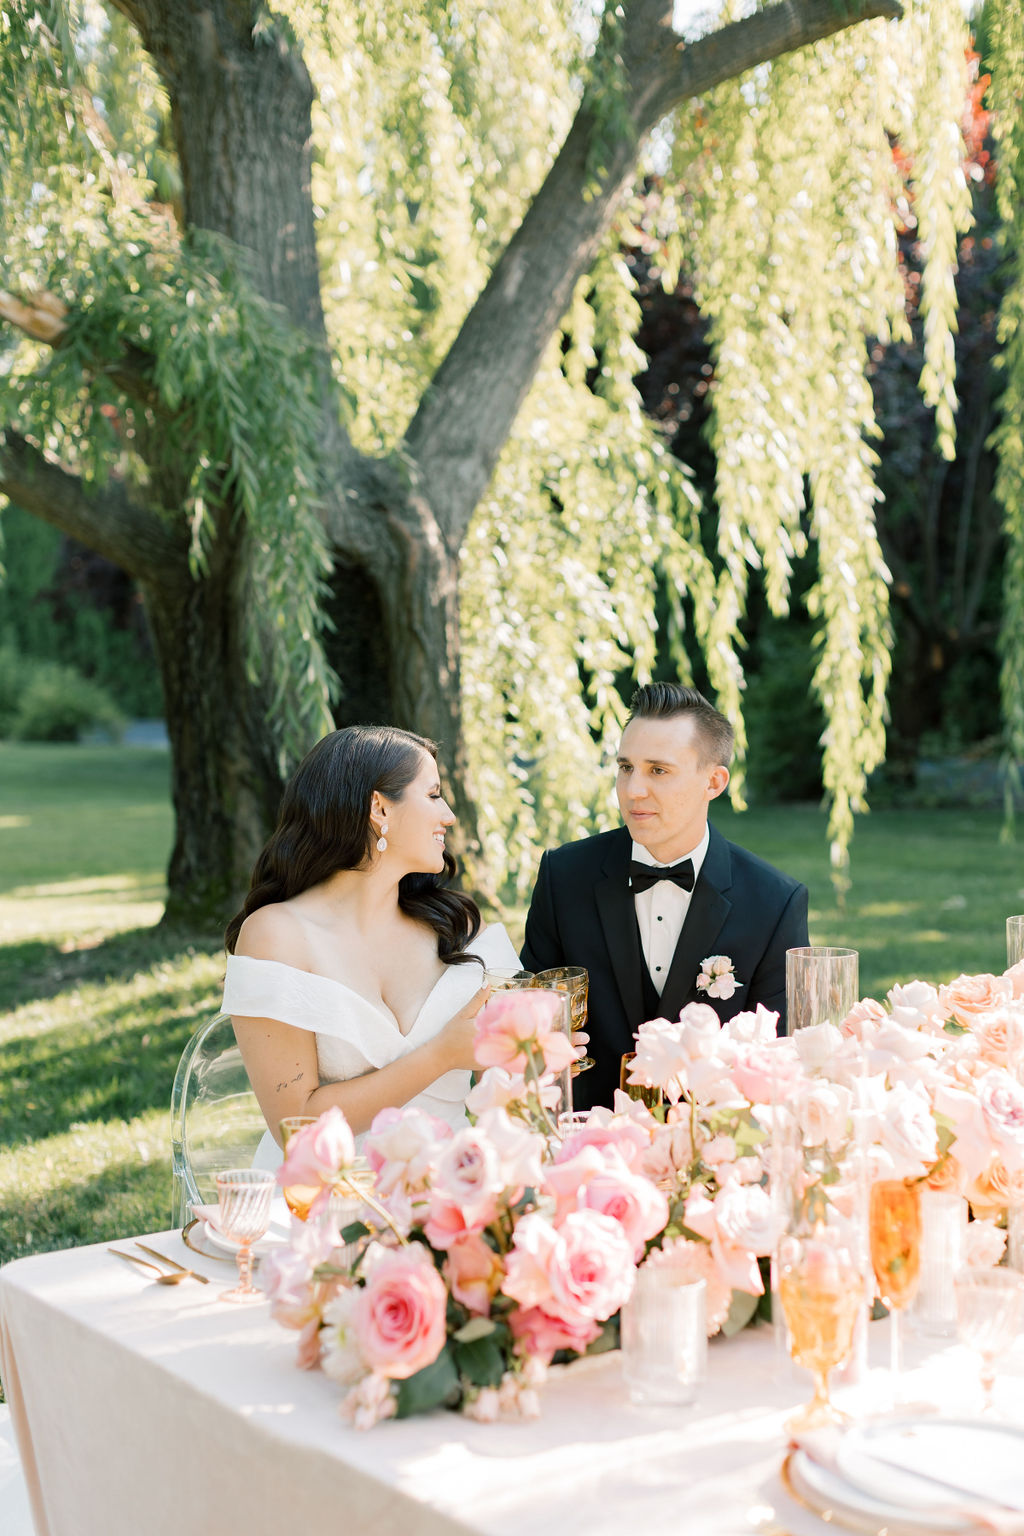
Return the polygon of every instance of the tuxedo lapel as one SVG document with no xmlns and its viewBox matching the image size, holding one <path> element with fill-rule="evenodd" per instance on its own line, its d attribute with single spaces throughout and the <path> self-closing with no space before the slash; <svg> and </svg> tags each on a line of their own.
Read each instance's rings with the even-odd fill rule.
<svg viewBox="0 0 1024 1536">
<path fill-rule="evenodd" d="M 643 998 L 640 945 L 633 896 L 630 890 L 628 869 L 632 845 L 628 832 L 624 830 L 612 841 L 600 875 L 594 885 L 594 896 L 613 972 L 627 1020 L 643 1018 Z"/>
<path fill-rule="evenodd" d="M 709 846 L 694 889 L 689 907 L 662 994 L 661 1005 L 662 1017 L 674 1019 L 691 998 L 703 959 L 714 952 L 715 942 L 732 908 L 732 902 L 725 893 L 731 885 L 731 860 L 725 839 L 711 825 Z"/>
</svg>

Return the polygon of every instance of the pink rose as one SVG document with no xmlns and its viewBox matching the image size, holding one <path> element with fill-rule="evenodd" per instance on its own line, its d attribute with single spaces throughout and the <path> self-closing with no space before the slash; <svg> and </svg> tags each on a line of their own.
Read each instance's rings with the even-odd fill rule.
<svg viewBox="0 0 1024 1536">
<path fill-rule="evenodd" d="M 967 1090 L 946 1079 L 937 1086 L 934 1097 L 934 1109 L 951 1121 L 955 1135 L 954 1150 L 957 1161 L 967 1179 L 973 1179 L 982 1174 L 990 1162 L 992 1154 L 992 1142 L 981 1107 L 974 1092 Z"/>
<path fill-rule="evenodd" d="M 362 1357 L 372 1371 L 392 1379 L 405 1379 L 434 1362 L 445 1345 L 447 1290 L 426 1249 L 417 1242 L 392 1251 L 378 1247 L 369 1268 L 365 1286 L 357 1292 L 352 1311 L 352 1324 Z"/>
<path fill-rule="evenodd" d="M 471 1312 L 483 1315 L 489 1314 L 491 1302 L 500 1287 L 504 1274 L 504 1267 L 500 1257 L 481 1236 L 473 1234 L 457 1238 L 449 1247 L 443 1270 L 453 1297 Z"/>
<path fill-rule="evenodd" d="M 767 1192 L 759 1186 L 731 1183 L 711 1201 L 699 1186 L 688 1195 L 685 1210 L 685 1226 L 709 1241 L 713 1260 L 720 1276 L 730 1287 L 761 1295 L 763 1287 L 756 1259 L 757 1254 L 770 1252 L 776 1233 L 776 1226 Z"/>
<path fill-rule="evenodd" d="M 431 1192 L 431 1211 L 436 1202 L 455 1205 L 460 1210 L 466 1230 L 479 1230 L 494 1220 L 497 1214 L 496 1200 L 504 1186 L 500 1162 L 495 1147 L 479 1128 L 467 1126 L 446 1142 L 437 1160 Z"/>
<path fill-rule="evenodd" d="M 1004 974 L 1004 979 L 1010 983 L 1014 1000 L 1019 1001 L 1024 998 L 1024 960 L 1021 960 L 1007 970 Z"/>
<path fill-rule="evenodd" d="M 321 1356 L 321 1327 L 320 1318 L 316 1317 L 308 1322 L 302 1329 L 299 1335 L 296 1358 L 296 1364 L 299 1369 L 311 1370 L 319 1367 Z"/>
<path fill-rule="evenodd" d="M 731 1071 L 732 1080 L 741 1093 L 752 1103 L 780 1102 L 790 1094 L 803 1077 L 803 1071 L 792 1038 L 783 1038 L 764 1043 L 742 1044 L 738 1046 Z"/>
<path fill-rule="evenodd" d="M 589 1209 L 567 1213 L 557 1230 L 540 1213 L 529 1213 L 517 1223 L 502 1290 L 525 1307 L 541 1306 L 546 1313 L 575 1325 L 582 1319 L 604 1320 L 618 1310 L 631 1292 L 635 1278 L 632 1248 L 620 1223 Z"/>
<path fill-rule="evenodd" d="M 964 1028 L 972 1028 L 979 1017 L 994 1010 L 1012 998 L 1013 983 L 1004 976 L 997 977 L 987 973 L 977 975 L 962 975 L 940 989 L 940 997 L 947 1016 L 952 1015 Z"/>
<path fill-rule="evenodd" d="M 840 1030 L 844 1037 L 858 1039 L 863 1038 L 865 1024 L 877 1024 L 889 1017 L 882 1005 L 873 998 L 866 998 L 857 1002 L 839 1025 Z"/>
<path fill-rule="evenodd" d="M 416 1108 L 406 1106 L 402 1108 L 387 1107 L 376 1115 L 364 1142 L 364 1152 L 375 1175 L 375 1186 L 378 1194 L 385 1196 L 396 1190 L 411 1192 L 423 1189 L 431 1174 L 440 1143 L 454 1134 L 453 1128 L 443 1121 Z"/>
<path fill-rule="evenodd" d="M 512 1073 L 524 1073 L 528 1065 L 528 1052 L 543 1054 L 545 1072 L 559 1072 L 569 1066 L 576 1057 L 568 1035 L 561 1026 L 565 1013 L 565 998 L 540 990 L 505 990 L 494 995 L 476 1016 L 475 1058 L 480 1067 L 501 1067 Z"/>
<path fill-rule="evenodd" d="M 595 1110 L 587 1124 L 566 1137 L 555 1153 L 555 1162 L 561 1162 L 571 1158 L 585 1146 L 613 1147 L 630 1167 L 635 1166 L 650 1144 L 650 1133 L 636 1121 L 625 1116 L 608 1117 L 607 1110 Z"/>
<path fill-rule="evenodd" d="M 621 1226 L 631 1246 L 634 1260 L 638 1262 L 643 1255 L 646 1243 L 664 1229 L 669 1219 L 669 1207 L 665 1195 L 644 1176 L 633 1174 L 616 1152 L 607 1156 L 605 1166 L 585 1183 L 581 1197 L 582 1206 L 612 1218 Z"/>
<path fill-rule="evenodd" d="M 979 1020 L 974 1030 L 980 1057 L 990 1064 L 1011 1068 L 1019 1061 L 1024 1041 L 1024 1020 L 1019 1009 L 1003 1008 Z"/>
<path fill-rule="evenodd" d="M 995 1150 L 1012 1173 L 1024 1167 L 1024 1089 L 1004 1068 L 992 1068 L 977 1083 L 978 1102 Z"/>
<path fill-rule="evenodd" d="M 548 1363 L 556 1351 L 563 1349 L 573 1350 L 582 1354 L 601 1334 L 600 1324 L 583 1316 L 568 1320 L 552 1315 L 539 1306 L 525 1308 L 517 1307 L 509 1314 L 508 1323 L 520 1351 Z"/>
<path fill-rule="evenodd" d="M 355 1159 L 355 1144 L 353 1134 L 343 1113 L 337 1106 L 332 1106 L 312 1124 L 301 1129 L 290 1139 L 276 1176 L 278 1184 L 283 1187 L 296 1185 L 309 1187 L 330 1184 L 338 1174 L 351 1167 Z"/>
</svg>

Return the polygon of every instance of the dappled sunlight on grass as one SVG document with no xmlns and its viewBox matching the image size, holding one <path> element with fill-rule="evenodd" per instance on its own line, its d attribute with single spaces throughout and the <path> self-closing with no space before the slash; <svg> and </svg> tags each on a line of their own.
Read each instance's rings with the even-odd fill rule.
<svg viewBox="0 0 1024 1536">
<path fill-rule="evenodd" d="M 113 1239 L 128 1233 L 162 1229 L 170 1220 L 171 1198 L 166 1109 L 153 1110 L 124 1122 L 88 1125 L 74 1122 L 66 1131 L 11 1150 L 0 1151 L 0 1263 L 28 1253 Z"/>
</svg>

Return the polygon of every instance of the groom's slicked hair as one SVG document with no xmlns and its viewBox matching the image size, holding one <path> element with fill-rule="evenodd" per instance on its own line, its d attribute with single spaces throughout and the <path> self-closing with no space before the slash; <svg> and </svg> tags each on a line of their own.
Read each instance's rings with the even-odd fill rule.
<svg viewBox="0 0 1024 1536">
<path fill-rule="evenodd" d="M 640 686 L 632 696 L 627 724 L 634 719 L 670 719 L 680 717 L 692 718 L 703 751 L 702 764 L 710 762 L 728 767 L 733 754 L 734 732 L 730 723 L 697 689 L 673 682 L 661 681 Z"/>
<path fill-rule="evenodd" d="M 340 871 L 364 868 L 371 860 L 378 835 L 369 818 L 373 792 L 398 802 L 422 769 L 424 755 L 436 759 L 436 744 L 410 732 L 384 725 L 355 725 L 331 733 L 315 745 L 299 765 L 285 789 L 275 831 L 257 859 L 245 903 L 226 929 L 225 946 L 232 954 L 244 919 L 263 905 L 288 900 Z M 463 893 L 447 888 L 456 871 L 454 857 L 445 849 L 443 874 L 409 872 L 399 882 L 399 909 L 435 928 L 440 958 L 447 963 L 473 959 L 461 953 L 479 930 L 481 918 L 474 902 Z"/>
</svg>

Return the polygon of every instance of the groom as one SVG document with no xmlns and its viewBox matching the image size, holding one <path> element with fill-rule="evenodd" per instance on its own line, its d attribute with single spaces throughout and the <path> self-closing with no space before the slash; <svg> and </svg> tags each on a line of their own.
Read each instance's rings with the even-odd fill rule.
<svg viewBox="0 0 1024 1536">
<path fill-rule="evenodd" d="M 707 821 L 707 806 L 727 788 L 733 743 L 732 726 L 696 690 L 673 683 L 653 683 L 635 692 L 618 754 L 617 798 L 625 826 L 543 854 L 527 918 L 522 964 L 534 972 L 562 965 L 583 965 L 589 973 L 588 1048 L 597 1065 L 573 1080 L 574 1107 L 611 1106 L 622 1055 L 635 1049 L 634 1036 L 641 1022 L 656 1017 L 676 1018 L 688 1002 L 708 1002 L 724 1020 L 759 1003 L 778 1012 L 785 1028 L 785 950 L 808 944 L 807 888 L 723 837 Z M 715 996 L 697 986 L 704 959 L 721 955 L 730 963 L 716 989 L 731 996 Z"/>
</svg>

